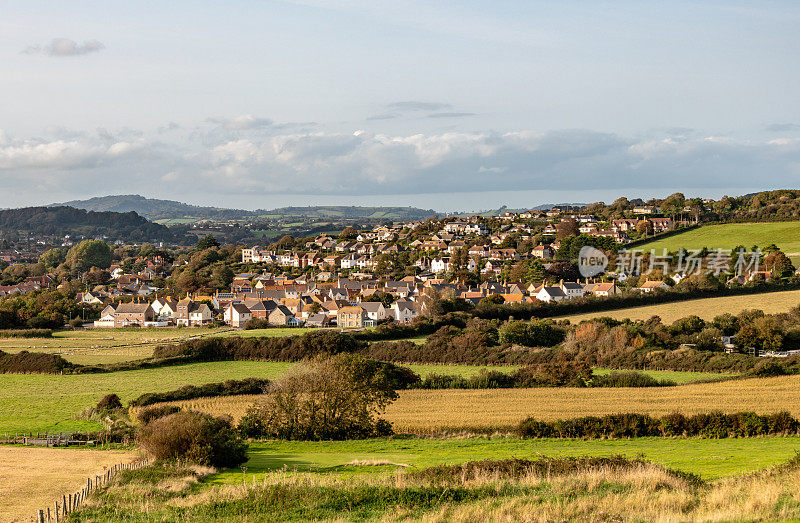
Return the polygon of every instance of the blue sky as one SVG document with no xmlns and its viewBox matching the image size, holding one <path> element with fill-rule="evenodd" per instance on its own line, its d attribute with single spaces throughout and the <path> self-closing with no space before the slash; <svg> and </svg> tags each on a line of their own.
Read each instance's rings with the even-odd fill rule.
<svg viewBox="0 0 800 523">
<path fill-rule="evenodd" d="M 5 73 L 0 86 L 0 179 L 9 190 L 0 195 L 0 206 L 8 207 L 128 192 L 198 203 L 252 208 L 315 203 L 420 205 L 444 210 L 533 205 L 550 201 L 608 201 L 621 194 L 634 196 L 663 195 L 677 189 L 710 196 L 800 185 L 800 5 L 795 2 L 389 2 L 372 1 L 224 2 L 43 2 L 6 0 L 0 20 L 0 62 Z"/>
</svg>

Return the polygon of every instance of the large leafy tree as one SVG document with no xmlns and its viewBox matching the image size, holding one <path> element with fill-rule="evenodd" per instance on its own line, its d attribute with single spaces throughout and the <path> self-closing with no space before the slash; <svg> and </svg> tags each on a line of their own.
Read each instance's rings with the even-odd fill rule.
<svg viewBox="0 0 800 523">
<path fill-rule="evenodd" d="M 70 249 L 66 256 L 66 262 L 73 271 L 84 272 L 93 267 L 97 267 L 104 270 L 110 266 L 112 258 L 112 253 L 110 247 L 104 241 L 98 240 L 84 240 Z"/>
</svg>

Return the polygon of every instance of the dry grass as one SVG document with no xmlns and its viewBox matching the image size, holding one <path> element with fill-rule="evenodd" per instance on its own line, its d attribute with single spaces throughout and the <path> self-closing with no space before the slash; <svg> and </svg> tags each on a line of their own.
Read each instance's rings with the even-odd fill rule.
<svg viewBox="0 0 800 523">
<path fill-rule="evenodd" d="M 497 429 L 506 430 L 528 416 L 549 420 L 627 412 L 645 413 L 660 416 L 676 412 L 690 414 L 720 410 L 726 412 L 751 411 L 759 413 L 772 413 L 785 410 L 800 418 L 800 376 L 785 376 L 655 388 L 565 388 L 450 390 L 416 390 L 400 391 L 400 398 L 387 409 L 386 416 L 398 433 L 431 433 L 468 429 Z M 259 397 L 258 395 L 196 399 L 170 403 L 215 415 L 228 414 L 238 421 Z"/>
<path fill-rule="evenodd" d="M 39 509 L 51 505 L 65 493 L 76 491 L 85 485 L 86 478 L 100 473 L 109 466 L 134 460 L 139 454 L 127 451 L 105 451 L 85 449 L 62 449 L 19 447 L 0 447 L 0 521 L 29 521 Z"/>
<path fill-rule="evenodd" d="M 106 500 L 89 500 L 85 519 L 111 512 L 90 512 L 113 500 L 115 517 L 127 516 L 132 520 L 236 520 L 241 521 L 320 520 L 445 521 L 750 521 L 781 521 L 800 518 L 800 473 L 797 463 L 754 474 L 722 479 L 708 484 L 700 484 L 657 465 L 632 463 L 628 466 L 609 466 L 544 475 L 533 470 L 511 477 L 499 475 L 489 470 L 447 479 L 415 476 L 414 472 L 401 471 L 391 474 L 327 475 L 283 470 L 269 473 L 258 480 L 246 477 L 238 484 L 191 490 L 187 481 L 184 492 L 176 492 L 156 506 L 142 485 L 116 485 L 111 488 L 137 495 L 116 495 Z M 382 492 L 428 492 L 431 496 L 421 503 L 405 501 L 398 495 L 379 503 L 375 496 Z M 278 497 L 286 513 L 271 513 L 263 501 Z M 451 489 L 458 489 L 469 501 L 442 500 Z"/>
<path fill-rule="evenodd" d="M 706 320 L 710 320 L 720 314 L 727 312 L 735 315 L 746 309 L 759 309 L 768 314 L 783 313 L 794 307 L 800 305 L 800 290 L 795 290 L 751 295 L 747 296 L 733 296 L 692 300 L 648 306 L 636 307 L 610 311 L 562 316 L 558 319 L 568 319 L 573 323 L 599 317 L 610 317 L 618 319 L 646 320 L 655 315 L 660 316 L 663 322 L 669 324 L 678 319 L 694 314 Z"/>
</svg>

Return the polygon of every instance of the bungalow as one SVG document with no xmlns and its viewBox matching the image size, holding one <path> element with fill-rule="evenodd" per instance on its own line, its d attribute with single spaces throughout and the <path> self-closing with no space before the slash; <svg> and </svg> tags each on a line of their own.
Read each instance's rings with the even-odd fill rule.
<svg viewBox="0 0 800 523">
<path fill-rule="evenodd" d="M 658 280 L 649 280 L 644 282 L 641 286 L 636 289 L 641 292 L 648 293 L 653 291 L 657 289 L 660 290 L 666 290 L 670 288 L 665 282 Z"/>
</svg>

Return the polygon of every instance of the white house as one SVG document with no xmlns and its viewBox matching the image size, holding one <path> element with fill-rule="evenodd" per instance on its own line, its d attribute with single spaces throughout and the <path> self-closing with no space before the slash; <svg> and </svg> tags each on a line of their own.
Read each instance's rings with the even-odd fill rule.
<svg viewBox="0 0 800 523">
<path fill-rule="evenodd" d="M 535 296 L 539 300 L 546 302 L 557 302 L 562 300 L 566 298 L 565 294 L 561 288 L 557 286 L 543 286 Z"/>
<path fill-rule="evenodd" d="M 224 310 L 224 322 L 235 327 L 241 327 L 252 318 L 252 314 L 248 307 L 241 303 L 232 303 Z"/>
</svg>

